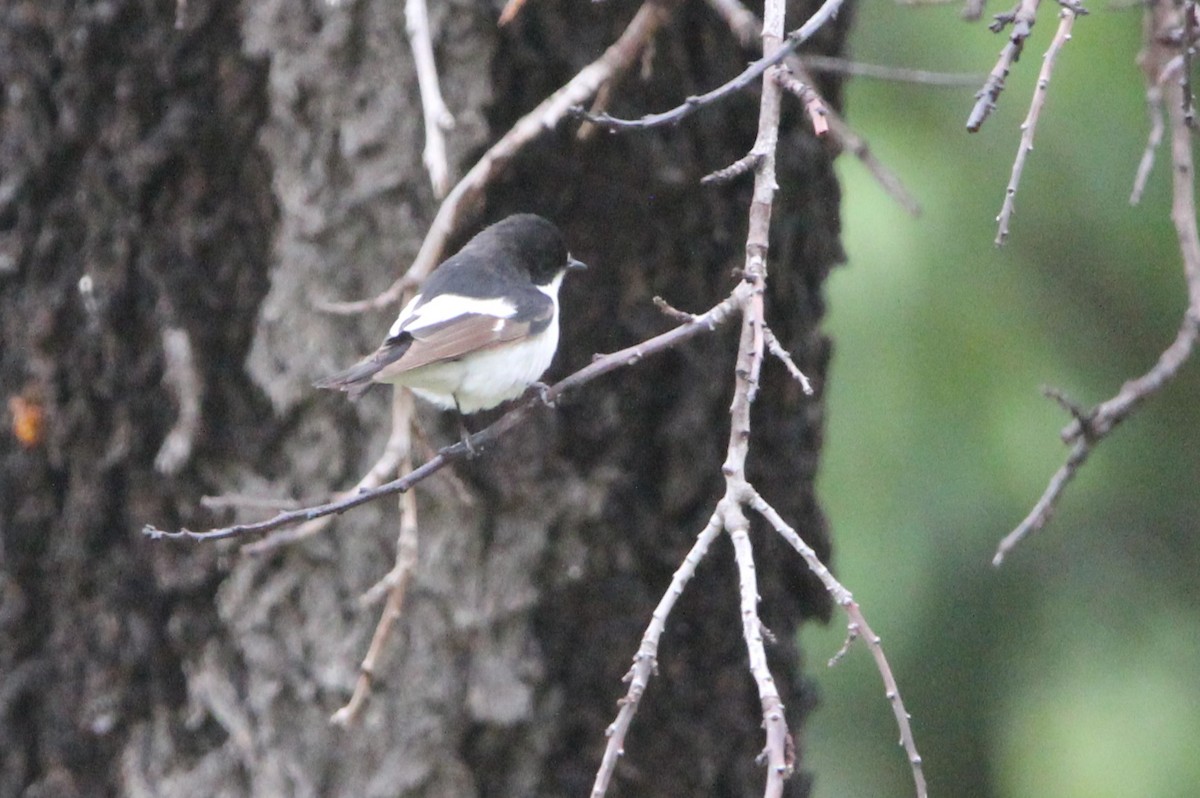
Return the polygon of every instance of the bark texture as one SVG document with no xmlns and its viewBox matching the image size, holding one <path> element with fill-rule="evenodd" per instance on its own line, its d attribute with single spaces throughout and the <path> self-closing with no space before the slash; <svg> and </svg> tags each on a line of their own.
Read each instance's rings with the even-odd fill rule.
<svg viewBox="0 0 1200 798">
<path fill-rule="evenodd" d="M 421 161 L 421 112 L 400 3 L 189 0 L 178 31 L 175 4 L 117 0 L 89 5 L 42 0 L 3 7 L 0 76 L 5 92 L 0 145 L 0 371 L 4 392 L 45 409 L 45 435 L 27 447 L 5 434 L 0 487 L 0 795 L 291 796 L 562 796 L 587 794 L 628 665 L 655 602 L 720 495 L 735 342 L 732 328 L 604 379 L 470 463 L 419 487 L 421 544 L 419 572 L 361 725 L 342 732 L 327 719 L 347 698 L 378 613 L 358 599 L 390 567 L 397 524 L 394 506 L 371 505 L 341 519 L 327 534 L 266 558 L 242 557 L 231 547 L 149 544 L 136 533 L 141 523 L 205 525 L 227 519 L 195 509 L 203 492 L 316 498 L 353 482 L 377 456 L 388 431 L 385 389 L 354 405 L 306 386 L 375 345 L 392 319 L 386 314 L 341 319 L 314 311 L 313 299 L 368 296 L 390 284 L 414 253 L 436 208 Z M 480 222 L 527 210 L 555 219 L 590 272 L 564 287 L 564 339 L 551 378 L 669 325 L 648 300 L 658 293 L 678 307 L 702 310 L 727 293 L 742 258 L 749 182 L 702 189 L 699 177 L 740 157 L 754 140 L 757 97 L 748 95 L 700 112 L 676 129 L 577 142 L 572 124 L 548 133 L 510 166 L 477 213 Z M 750 796 L 762 791 L 760 708 L 745 665 L 731 552 L 718 543 L 675 611 L 622 764 L 614 794 Z M 594 6 L 536 0 L 502 33 L 488 4 L 452 0 L 430 8 L 443 91 L 458 123 L 449 140 L 456 170 L 614 39 L 637 6 L 624 0 Z M 823 384 L 829 347 L 820 333 L 822 279 L 838 260 L 838 189 L 827 152 L 791 107 L 782 130 L 768 320 L 810 375 Z M 767 498 L 820 550 L 829 546 L 813 492 L 824 410 L 772 363 L 755 409 L 751 475 Z M 615 86 L 613 111 L 627 116 L 663 108 L 732 76 L 748 59 L 705 6 L 685 3 L 635 73 Z M 764 619 L 778 638 L 772 661 L 798 739 L 812 701 L 792 639 L 800 621 L 829 613 L 825 594 L 771 535 L 756 534 Z M 182 406 L 165 378 L 169 331 L 186 331 L 194 356 L 202 419 L 192 455 L 174 477 L 155 472 L 154 461 Z M 456 434 L 452 419 L 423 415 L 434 446 Z M 835 53 L 849 16 L 814 45 Z"/>
</svg>

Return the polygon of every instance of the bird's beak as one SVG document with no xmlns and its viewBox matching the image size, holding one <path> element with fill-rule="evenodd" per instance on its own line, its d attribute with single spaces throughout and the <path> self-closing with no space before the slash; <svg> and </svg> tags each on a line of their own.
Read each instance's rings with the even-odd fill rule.
<svg viewBox="0 0 1200 798">
<path fill-rule="evenodd" d="M 568 255 L 567 268 L 569 270 L 586 270 L 588 265 Z"/>
</svg>

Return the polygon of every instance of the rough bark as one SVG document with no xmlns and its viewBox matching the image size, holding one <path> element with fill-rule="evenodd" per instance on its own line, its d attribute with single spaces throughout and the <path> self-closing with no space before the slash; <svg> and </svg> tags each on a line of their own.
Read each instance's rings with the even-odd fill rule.
<svg viewBox="0 0 1200 798">
<path fill-rule="evenodd" d="M 731 329 L 607 378 L 467 465 L 420 487 L 421 554 L 416 582 L 361 725 L 343 732 L 327 719 L 347 698 L 377 615 L 357 598 L 390 567 L 397 519 L 392 505 L 356 510 L 322 536 L 268 558 L 240 557 L 233 548 L 150 544 L 136 534 L 141 522 L 203 524 L 224 519 L 196 510 L 199 495 L 224 491 L 313 498 L 350 483 L 373 461 L 387 434 L 386 390 L 355 405 L 308 389 L 310 381 L 368 350 L 390 323 L 385 314 L 346 319 L 315 312 L 313 298 L 366 296 L 388 286 L 415 251 L 436 208 L 421 161 L 421 113 L 400 3 L 188 0 L 183 30 L 174 30 L 175 4 L 115 0 L 90 6 L 44 1 L 6 4 L 0 36 L 0 78 L 6 91 L 0 157 L 0 371 L 6 396 L 24 393 L 46 407 L 46 437 L 30 449 L 4 438 L 0 508 L 3 603 L 0 613 L 0 795 L 506 796 L 587 794 L 626 670 L 654 603 L 719 496 L 735 343 Z M 678 129 L 578 142 L 567 124 L 530 148 L 489 193 L 480 221 L 527 209 L 555 218 L 590 271 L 564 289 L 564 341 L 552 376 L 668 326 L 649 297 L 699 311 L 727 293 L 742 255 L 749 184 L 701 189 L 698 177 L 739 157 L 753 140 L 756 97 L 740 97 L 696 115 Z M 761 791 L 759 711 L 741 640 L 733 559 L 719 544 L 678 606 L 618 775 L 619 795 L 744 795 Z M 599 6 L 532 0 L 508 31 L 496 31 L 493 8 L 464 0 L 430 7 L 444 94 L 459 123 L 449 139 L 457 168 L 610 43 L 637 6 L 618 0 Z M 829 347 L 819 331 L 822 279 L 839 258 L 838 191 L 827 153 L 792 108 L 782 131 L 769 321 L 809 374 L 823 384 Z M 770 366 L 756 410 L 751 478 L 810 542 L 827 551 L 824 525 L 813 494 L 824 408 Z M 643 72 L 621 80 L 614 112 L 663 108 L 736 72 L 747 59 L 706 7 L 687 3 L 659 37 Z M 829 602 L 795 557 L 763 532 L 758 535 L 763 616 L 780 641 L 771 652 L 795 734 L 812 702 L 791 637 L 802 619 L 826 616 Z M 154 472 L 154 455 L 175 419 L 175 400 L 163 381 L 162 330 L 186 329 L 197 357 L 203 421 L 191 462 L 173 479 Z M 451 419 L 422 416 L 435 443 L 455 434 Z M 816 46 L 837 50 L 848 15 Z M 77 288 L 84 274 L 93 280 L 94 309 Z"/>
</svg>

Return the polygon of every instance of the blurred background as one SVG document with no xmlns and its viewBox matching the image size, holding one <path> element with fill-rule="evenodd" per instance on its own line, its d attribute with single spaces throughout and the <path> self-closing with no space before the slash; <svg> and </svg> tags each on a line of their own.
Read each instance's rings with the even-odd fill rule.
<svg viewBox="0 0 1200 798">
<path fill-rule="evenodd" d="M 847 117 L 919 198 L 925 213 L 914 220 L 889 199 L 854 158 L 841 157 L 848 262 L 829 281 L 829 331 L 835 339 L 828 436 L 819 493 L 833 523 L 836 569 L 883 640 L 910 710 L 933 796 L 1179 798 L 1200 795 L 1200 432 L 1196 400 L 1200 379 L 1196 363 L 1101 445 L 1071 486 L 1050 525 L 1020 546 L 999 570 L 989 565 L 997 542 L 1023 518 L 1067 454 L 1057 435 L 1068 419 L 1038 388 L 1053 384 L 1087 407 L 1112 396 L 1125 379 L 1145 372 L 1174 336 L 1186 302 L 1181 267 L 1169 216 L 1169 153 L 1160 158 L 1140 207 L 1127 202 L 1147 131 L 1142 76 L 1135 64 L 1141 36 L 1141 10 L 1091 6 L 1059 59 L 1022 184 L 1007 246 L 994 248 L 995 222 L 1042 57 L 1057 25 L 1056 9 L 1047 6 L 993 116 L 977 135 L 964 132 L 973 96 L 1004 42 L 985 25 L 961 21 L 958 6 L 917 7 L 867 0 L 859 4 L 850 57 L 869 63 L 979 74 L 974 87 L 955 90 L 855 78 L 848 87 Z M 823 701 L 807 732 L 816 798 L 911 796 L 914 789 L 878 675 L 862 646 L 833 670 L 822 666 L 844 639 L 844 617 L 803 634 Z"/>
</svg>

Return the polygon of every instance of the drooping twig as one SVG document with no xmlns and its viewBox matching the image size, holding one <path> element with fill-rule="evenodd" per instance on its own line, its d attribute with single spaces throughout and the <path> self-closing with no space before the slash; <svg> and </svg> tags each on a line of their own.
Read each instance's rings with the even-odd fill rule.
<svg viewBox="0 0 1200 798">
<path fill-rule="evenodd" d="M 407 586 L 417 562 L 418 532 L 416 496 L 411 490 L 402 494 L 400 501 L 400 522 L 395 563 L 387 575 L 364 596 L 364 603 L 372 603 L 380 593 L 386 595 L 386 602 L 366 654 L 360 666 L 359 674 L 351 698 L 331 718 L 332 723 L 344 727 L 351 725 L 358 719 L 369 698 L 376 668 L 393 625 L 402 613 Z M 397 389 L 393 397 L 393 418 L 401 422 L 398 426 L 403 430 L 399 447 L 403 452 L 399 465 L 406 471 L 412 471 L 411 419 L 413 414 L 413 399 L 411 393 Z"/>
<path fill-rule="evenodd" d="M 996 22 L 991 26 L 993 31 L 999 33 L 1010 21 L 1013 25 L 1008 41 L 980 91 L 976 95 L 976 102 L 968 118 L 966 127 L 969 132 L 977 132 L 995 107 L 999 97 L 1004 88 L 1006 79 L 1013 65 L 1021 55 L 1025 41 L 1028 37 L 1034 24 L 1040 0 L 1021 0 L 1013 12 L 996 15 Z"/>
<path fill-rule="evenodd" d="M 1060 12 L 1060 24 L 1052 41 L 1044 56 L 1042 65 L 1027 116 L 1021 127 L 1021 138 L 1001 210 L 997 218 L 998 232 L 995 241 L 996 246 L 1002 246 L 1008 234 L 1010 221 L 1015 209 L 1015 198 L 1027 156 L 1032 151 L 1035 132 L 1041 110 L 1044 105 L 1048 87 L 1058 53 L 1071 35 L 1071 30 L 1076 17 L 1075 12 L 1065 7 Z"/>
<path fill-rule="evenodd" d="M 1191 130 L 1187 123 L 1182 97 L 1172 92 L 1183 93 L 1180 83 L 1172 82 L 1165 85 L 1167 113 L 1171 128 L 1173 189 L 1171 215 L 1179 245 L 1189 303 L 1174 341 L 1161 354 L 1152 368 L 1141 376 L 1127 381 L 1116 395 L 1086 414 L 1074 413 L 1078 417 L 1062 432 L 1063 440 L 1073 446 L 1067 461 L 1056 473 L 1030 514 L 999 545 L 992 564 L 999 566 L 1008 553 L 1029 534 L 1042 528 L 1049 519 L 1063 491 L 1095 446 L 1144 401 L 1168 384 L 1192 355 L 1200 330 L 1200 232 L 1197 227 Z M 1147 39 L 1141 58 L 1148 75 L 1148 85 L 1159 82 L 1159 75 L 1175 55 L 1164 42 L 1163 32 L 1178 26 L 1177 13 L 1168 2 L 1160 0 L 1146 10 L 1151 22 L 1146 25 Z"/>
<path fill-rule="evenodd" d="M 572 114 L 612 131 L 652 128 L 668 124 L 675 124 L 700 108 L 736 93 L 750 85 L 768 70 L 782 61 L 836 15 L 844 0 L 826 0 L 823 4 L 804 25 L 788 34 L 783 45 L 776 51 L 756 61 L 741 73 L 721 86 L 702 95 L 688 97 L 682 104 L 668 111 L 644 116 L 639 119 L 619 119 L 606 113 L 592 114 L 578 106 L 572 109 Z"/>
<path fill-rule="evenodd" d="M 830 107 L 828 103 L 824 103 L 826 120 L 830 128 L 829 134 L 836 144 L 859 160 L 885 192 L 913 216 L 920 215 L 920 205 L 898 177 L 875 156 L 866 140 L 851 128 L 840 115 Z M 763 26 L 761 21 L 738 0 L 708 0 L 709 4 L 727 24 L 743 47 L 749 49 L 758 45 Z M 788 71 L 810 86 L 815 84 L 801 57 L 793 53 L 783 60 Z"/>
<path fill-rule="evenodd" d="M 803 391 L 806 395 L 814 395 L 814 390 L 808 378 L 798 367 L 786 349 L 777 338 L 770 328 L 764 325 L 763 331 L 769 352 L 782 362 L 792 377 L 800 384 Z"/>
<path fill-rule="evenodd" d="M 909 761 L 918 798 L 927 798 L 927 788 L 923 770 L 922 758 L 919 754 L 911 728 L 910 718 L 879 638 L 872 630 L 854 597 L 832 574 L 807 544 L 761 496 L 756 493 L 749 500 L 750 507 L 762 516 L 802 557 L 830 594 L 848 615 L 848 635 L 846 645 L 830 663 L 832 665 L 855 639 L 862 638 L 868 646 L 885 687 L 885 694 L 891 706 L 900 734 L 900 740 Z"/>
<path fill-rule="evenodd" d="M 619 702 L 620 708 L 616 719 L 605 731 L 608 741 L 590 794 L 592 798 L 603 798 L 608 788 L 618 760 L 624 753 L 624 740 L 650 678 L 657 670 L 657 650 L 666 622 L 675 604 L 713 541 L 724 529 L 720 515 L 715 513 L 700 534 L 674 575 L 671 582 L 652 614 L 650 623 L 643 636 L 631 669 L 624 679 L 630 684 L 627 692 Z"/>
<path fill-rule="evenodd" d="M 445 448 L 423 464 L 402 477 L 362 492 L 322 504 L 281 513 L 261 522 L 240 524 L 199 533 L 186 529 L 169 531 L 147 524 L 142 533 L 153 539 L 176 538 L 195 540 L 215 540 L 269 532 L 327 516 L 340 514 L 360 505 L 406 491 L 454 461 L 464 459 L 473 451 L 480 451 L 522 423 L 532 410 L 543 403 L 542 397 L 534 397 L 523 401 L 488 427 L 470 436 L 465 444 L 461 442 Z M 723 324 L 740 304 L 742 295 L 749 290 L 743 282 L 723 301 L 693 320 L 641 343 L 607 355 L 599 356 L 591 363 L 552 386 L 545 393 L 544 399 L 552 404 L 565 394 L 613 370 L 640 362 L 644 358 L 675 347 L 689 339 Z"/>
<path fill-rule="evenodd" d="M 714 537 L 722 530 L 729 532 L 738 565 L 743 631 L 751 670 L 761 701 L 766 741 L 761 759 L 769 766 L 764 795 L 773 798 L 782 795 L 784 780 L 792 773 L 794 754 L 779 693 L 766 661 L 762 625 L 757 613 L 758 594 L 753 555 L 744 508 L 748 505 L 773 514 L 770 520 L 801 552 L 839 603 L 851 616 L 851 628 L 864 628 L 901 728 L 901 738 L 911 762 L 919 798 L 926 796 L 920 761 L 899 692 L 878 641 L 847 590 L 841 587 L 812 551 L 755 492 L 746 479 L 745 466 L 751 439 L 751 406 L 756 395 L 765 349 L 772 348 L 806 386 L 807 382 L 765 324 L 763 295 L 766 288 L 770 222 L 776 185 L 775 164 L 782 82 L 771 78 L 763 81 L 758 136 L 749 156 L 738 163 L 752 165 L 756 179 L 750 209 L 743 282 L 734 296 L 743 319 L 734 374 L 735 381 L 727 456 L 722 468 L 727 491 L 657 607 L 628 677 L 631 682 L 616 720 L 608 729 L 609 738 L 591 798 L 604 798 L 617 759 L 623 752 L 625 736 L 653 668 L 658 644 L 667 615 Z M 783 3 L 779 0 L 768 0 L 763 35 L 764 54 L 782 49 Z M 691 318 L 656 297 L 656 304 L 667 314 L 686 322 Z"/>
<path fill-rule="evenodd" d="M 1146 146 L 1137 169 L 1129 201 L 1131 205 L 1139 204 L 1155 162 L 1157 152 L 1161 144 L 1165 129 L 1163 118 L 1162 87 L 1157 80 L 1146 84 L 1146 99 L 1149 127 Z"/>
<path fill-rule="evenodd" d="M 440 90 L 437 68 L 432 45 L 426 0 L 405 0 L 406 31 L 413 54 L 422 104 L 425 139 L 423 161 L 429 174 L 435 198 L 442 199 L 450 187 L 450 173 L 446 149 L 445 132 L 453 128 L 455 120 L 446 105 Z"/>
<path fill-rule="evenodd" d="M 674 0 L 646 0 L 619 38 L 598 59 L 582 69 L 569 81 L 514 124 L 457 183 L 442 202 L 417 255 L 407 271 L 382 293 L 371 299 L 352 302 L 319 302 L 317 307 L 329 313 L 352 314 L 386 307 L 397 302 L 406 291 L 419 285 L 438 263 L 449 239 L 464 223 L 465 219 L 478 203 L 486 187 L 526 145 L 558 124 L 572 107 L 587 100 L 613 75 L 623 71 L 635 61 L 651 37 L 668 18 L 675 4 Z"/>
<path fill-rule="evenodd" d="M 949 88 L 958 88 L 977 85 L 983 75 L 956 73 L 951 73 L 864 63 L 842 58 L 812 54 L 798 55 L 805 66 L 816 72 L 827 72 L 880 80 Z"/>
</svg>

